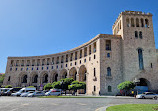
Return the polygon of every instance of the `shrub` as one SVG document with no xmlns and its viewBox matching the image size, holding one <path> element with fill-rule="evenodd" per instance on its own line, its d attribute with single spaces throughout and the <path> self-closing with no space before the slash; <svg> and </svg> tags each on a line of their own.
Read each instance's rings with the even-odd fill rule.
<svg viewBox="0 0 158 111">
<path fill-rule="evenodd" d="M 8 85 L 6 86 L 4 87 L 6 88 L 12 88 L 12 85 Z"/>
<path fill-rule="evenodd" d="M 36 88 L 33 86 L 29 86 L 26 88 Z"/>
<path fill-rule="evenodd" d="M 126 89 L 124 90 L 129 90 L 134 88 L 135 86 L 136 85 L 132 82 L 130 81 L 126 81 L 121 83 L 116 87 L 121 90 L 122 90 Z"/>
</svg>

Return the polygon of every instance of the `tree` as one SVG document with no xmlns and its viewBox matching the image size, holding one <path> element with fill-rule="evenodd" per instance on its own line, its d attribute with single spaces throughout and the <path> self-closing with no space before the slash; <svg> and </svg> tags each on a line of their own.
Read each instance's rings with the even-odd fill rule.
<svg viewBox="0 0 158 111">
<path fill-rule="evenodd" d="M 3 82 L 5 75 L 6 74 L 4 74 L 0 76 L 0 83 L 4 83 Z"/>
<path fill-rule="evenodd" d="M 44 90 L 51 90 L 49 89 L 53 88 L 51 83 L 47 83 L 44 87 Z"/>
<path fill-rule="evenodd" d="M 56 81 L 58 82 L 53 82 L 52 87 L 56 89 L 62 89 L 61 82 L 62 81 Z"/>
<path fill-rule="evenodd" d="M 67 87 L 71 90 L 75 90 L 74 91 L 76 94 L 77 95 L 76 91 L 77 93 L 77 90 L 81 89 L 85 89 L 86 87 L 86 83 L 85 82 L 73 81 L 71 85 L 70 85 Z"/>
<path fill-rule="evenodd" d="M 135 86 L 135 84 L 131 81 L 126 81 L 121 83 L 116 87 L 120 90 L 125 90 L 125 94 L 126 96 L 126 92 L 129 90 L 134 88 Z"/>
</svg>

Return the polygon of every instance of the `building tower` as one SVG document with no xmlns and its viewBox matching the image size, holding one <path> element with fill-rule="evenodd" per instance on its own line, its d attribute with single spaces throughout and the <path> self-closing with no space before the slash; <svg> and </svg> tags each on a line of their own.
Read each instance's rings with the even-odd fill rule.
<svg viewBox="0 0 158 111">
<path fill-rule="evenodd" d="M 154 35 L 153 31 L 152 14 L 150 13 L 145 13 L 138 11 L 126 11 L 121 13 L 120 14 L 113 26 L 113 34 L 116 35 L 121 35 L 122 37 L 122 65 L 123 81 L 129 80 L 132 81 L 135 79 L 141 80 L 142 86 L 146 86 L 150 89 L 152 89 L 155 87 L 151 85 L 155 75 L 157 71 L 156 51 L 155 46 Z M 146 84 L 146 85 L 142 85 L 144 84 Z"/>
</svg>

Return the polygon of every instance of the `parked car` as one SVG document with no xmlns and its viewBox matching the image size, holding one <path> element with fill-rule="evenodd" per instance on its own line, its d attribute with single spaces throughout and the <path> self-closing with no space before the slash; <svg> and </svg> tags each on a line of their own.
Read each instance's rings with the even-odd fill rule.
<svg viewBox="0 0 158 111">
<path fill-rule="evenodd" d="M 27 97 L 29 93 L 30 94 L 34 93 L 34 91 L 31 91 L 23 93 L 19 96 L 23 97 Z"/>
<path fill-rule="evenodd" d="M 49 91 L 45 93 L 45 96 L 48 96 L 53 95 L 58 96 L 62 94 L 62 90 L 60 89 L 50 89 Z"/>
<path fill-rule="evenodd" d="M 142 94 L 136 95 L 136 98 L 141 99 L 157 99 L 158 98 L 158 94 L 156 94 L 152 92 L 145 92 Z"/>
<path fill-rule="evenodd" d="M 4 93 L 3 95 L 5 96 L 9 96 L 13 93 L 17 92 L 22 88 L 11 88 L 5 92 Z"/>
<path fill-rule="evenodd" d="M 31 91 L 36 91 L 36 88 L 22 88 L 22 89 L 15 93 L 12 93 L 11 96 L 19 96 L 23 93 Z"/>
<path fill-rule="evenodd" d="M 0 93 L 1 91 L 1 96 L 4 96 L 5 95 L 5 91 L 6 92 L 12 88 L 1 88 L 0 91 L 1 89 Z"/>
<path fill-rule="evenodd" d="M 28 94 L 28 97 L 33 97 L 40 96 L 44 96 L 45 94 L 45 92 L 43 91 L 36 91 L 36 92 Z"/>
</svg>

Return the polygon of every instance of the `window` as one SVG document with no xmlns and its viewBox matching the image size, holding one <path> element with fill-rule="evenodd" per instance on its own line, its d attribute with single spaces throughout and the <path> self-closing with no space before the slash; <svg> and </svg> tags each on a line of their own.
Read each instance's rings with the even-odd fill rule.
<svg viewBox="0 0 158 111">
<path fill-rule="evenodd" d="M 12 68 L 10 68 L 10 71 L 12 71 Z"/>
<path fill-rule="evenodd" d="M 42 69 L 43 71 L 43 66 Z"/>
<path fill-rule="evenodd" d="M 89 57 L 89 61 L 91 61 L 91 57 Z"/>
<path fill-rule="evenodd" d="M 64 56 L 62 56 L 61 58 L 61 62 L 62 64 L 64 60 Z"/>
<path fill-rule="evenodd" d="M 142 39 L 142 32 L 140 30 L 139 34 L 139 38 Z"/>
<path fill-rule="evenodd" d="M 24 68 L 21 68 L 21 72 L 23 69 Z"/>
<path fill-rule="evenodd" d="M 10 81 L 10 75 L 8 78 L 8 81 Z"/>
<path fill-rule="evenodd" d="M 143 58 L 143 54 L 142 49 L 138 49 L 138 55 L 139 65 L 139 69 L 142 70 L 144 69 Z"/>
<path fill-rule="evenodd" d="M 53 70 L 53 65 L 52 68 Z"/>
<path fill-rule="evenodd" d="M 96 69 L 94 67 L 94 78 L 96 75 Z"/>
<path fill-rule="evenodd" d="M 49 68 L 50 67 L 47 67 L 47 71 Z"/>
<path fill-rule="evenodd" d="M 72 66 L 72 63 L 70 63 L 70 66 Z"/>
<path fill-rule="evenodd" d="M 149 24 L 148 19 L 145 19 L 145 27 L 148 28 L 149 26 Z"/>
<path fill-rule="evenodd" d="M 144 21 L 145 20 L 141 19 L 141 27 L 144 27 Z"/>
<path fill-rule="evenodd" d="M 111 40 L 106 40 L 106 50 L 111 50 Z"/>
<path fill-rule="evenodd" d="M 84 62 L 86 62 L 86 59 L 84 59 Z"/>
<path fill-rule="evenodd" d="M 58 70 L 58 65 L 56 67 Z"/>
<path fill-rule="evenodd" d="M 75 52 L 75 60 L 77 60 L 77 52 Z"/>
<path fill-rule="evenodd" d="M 107 58 L 110 58 L 110 53 L 107 53 Z"/>
<path fill-rule="evenodd" d="M 138 38 L 138 31 L 135 31 L 135 38 Z"/>
<path fill-rule="evenodd" d="M 38 66 L 37 69 L 38 71 Z"/>
<path fill-rule="evenodd" d="M 131 18 L 131 26 L 134 27 L 135 27 L 134 20 L 135 19 Z"/>
<path fill-rule="evenodd" d="M 26 70 L 28 71 L 28 67 Z"/>
<path fill-rule="evenodd" d="M 127 27 L 130 27 L 129 18 L 127 18 L 126 21 Z"/>
<path fill-rule="evenodd" d="M 81 61 L 80 59 L 80 63 L 81 65 Z"/>
<path fill-rule="evenodd" d="M 108 86 L 108 92 L 112 92 L 112 87 L 110 86 Z"/>
<path fill-rule="evenodd" d="M 96 59 L 96 55 L 94 53 L 94 59 Z"/>
<path fill-rule="evenodd" d="M 153 68 L 152 62 L 151 64 L 151 68 Z"/>
<path fill-rule="evenodd" d="M 61 67 L 62 69 L 62 64 Z"/>
<path fill-rule="evenodd" d="M 92 45 L 94 46 L 93 51 L 95 54 L 96 50 L 96 42 Z"/>
<path fill-rule="evenodd" d="M 71 53 L 70 61 L 74 60 L 73 59 L 73 53 Z"/>
<path fill-rule="evenodd" d="M 96 86 L 94 86 L 94 93 L 96 90 Z"/>
<path fill-rule="evenodd" d="M 66 62 L 68 62 L 68 55 L 66 55 Z"/>
<path fill-rule="evenodd" d="M 91 53 L 91 44 L 89 47 L 89 56 Z"/>
<path fill-rule="evenodd" d="M 139 27 L 139 20 L 140 19 L 136 18 L 136 27 Z"/>
<path fill-rule="evenodd" d="M 66 66 L 67 68 L 67 63 Z"/>
<path fill-rule="evenodd" d="M 107 69 L 107 76 L 111 76 L 111 68 L 109 66 Z"/>
<path fill-rule="evenodd" d="M 84 57 L 88 56 L 87 55 L 87 48 L 88 47 L 84 48 Z"/>
<path fill-rule="evenodd" d="M 80 50 L 80 58 L 82 58 L 82 50 Z"/>
<path fill-rule="evenodd" d="M 75 65 L 77 65 L 77 62 L 75 62 Z"/>
<path fill-rule="evenodd" d="M 33 71 L 33 68 L 32 69 Z"/>
<path fill-rule="evenodd" d="M 59 64 L 59 57 L 57 57 L 56 65 L 57 64 Z"/>
<path fill-rule="evenodd" d="M 17 72 L 17 67 L 16 70 Z"/>
</svg>

